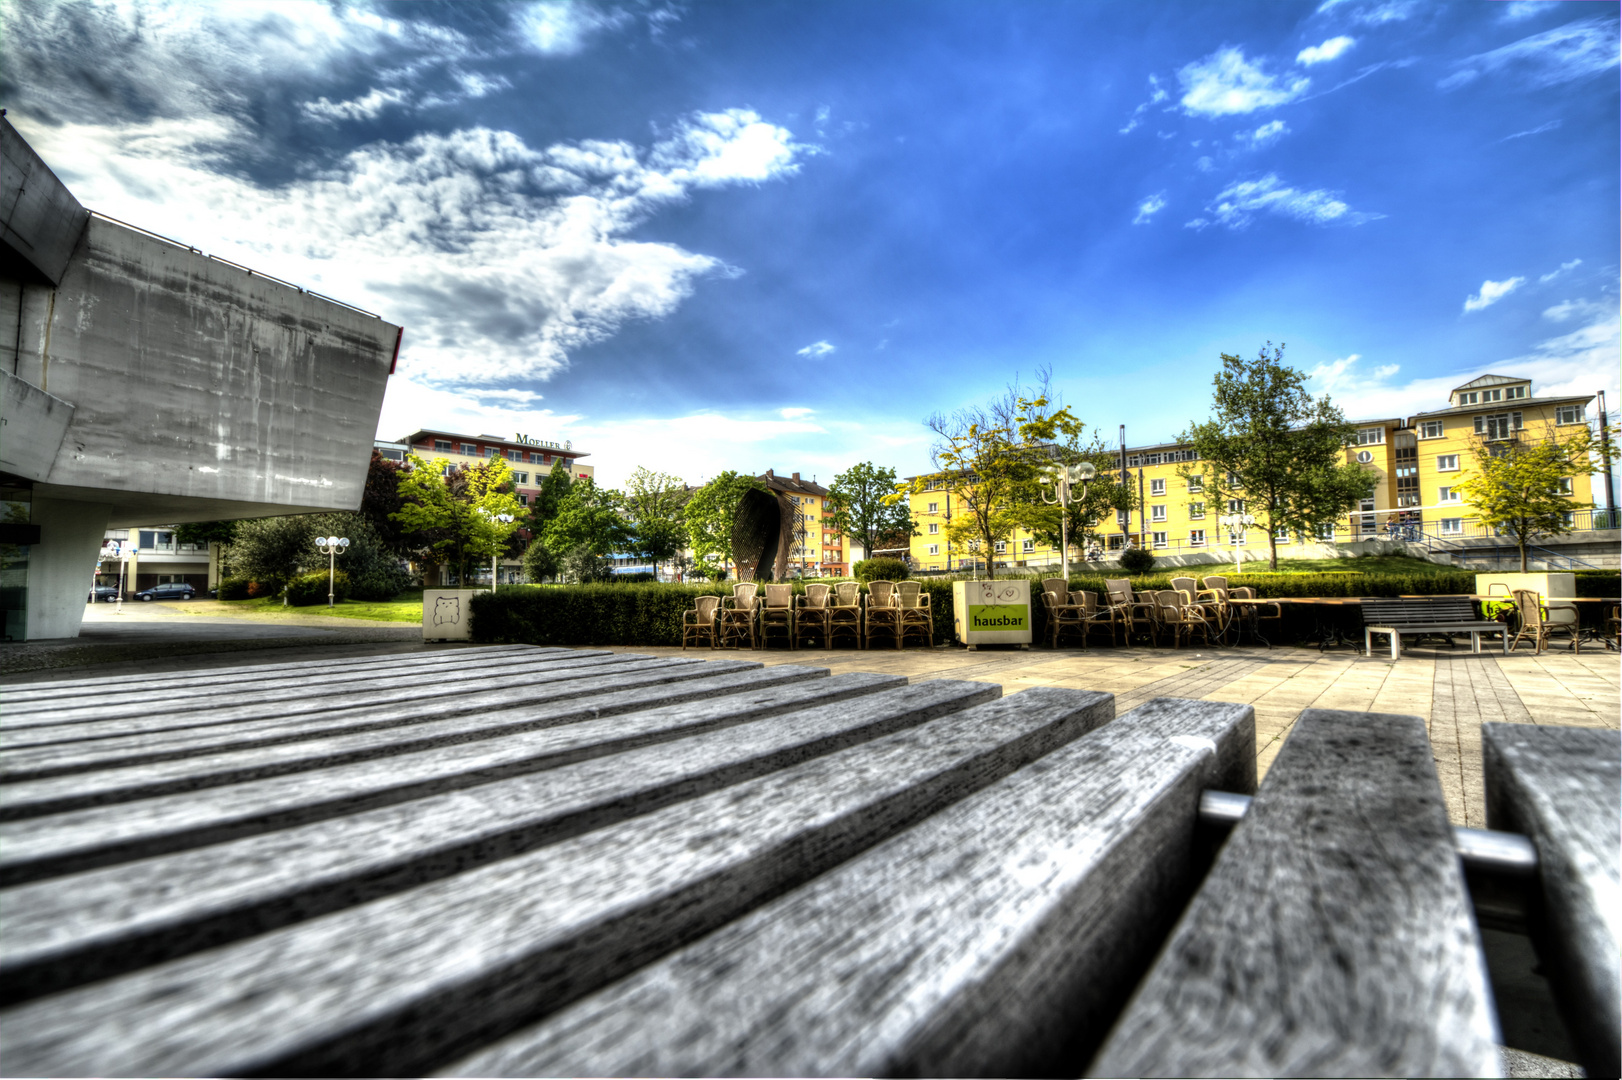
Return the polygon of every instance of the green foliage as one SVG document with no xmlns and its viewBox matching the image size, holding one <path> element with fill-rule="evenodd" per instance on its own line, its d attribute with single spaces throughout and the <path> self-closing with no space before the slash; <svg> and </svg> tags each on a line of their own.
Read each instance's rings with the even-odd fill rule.
<svg viewBox="0 0 1622 1080">
<path fill-rule="evenodd" d="M 1477 471 L 1456 485 L 1466 501 L 1472 503 L 1483 524 L 1513 538 L 1519 551 L 1522 573 L 1527 571 L 1529 546 L 1539 539 L 1570 533 L 1574 526 L 1566 522 L 1566 513 L 1595 506 L 1592 502 L 1579 502 L 1570 494 L 1561 494 L 1561 486 L 1593 468 L 1592 458 L 1608 450 L 1613 458 L 1617 450 L 1614 444 L 1604 449 L 1585 425 L 1560 438 L 1552 436 L 1540 442 L 1484 442 L 1474 448 Z"/>
<path fill-rule="evenodd" d="M 630 519 L 632 534 L 627 550 L 647 558 L 656 565 L 674 559 L 687 544 L 685 509 L 689 494 L 684 482 L 678 477 L 638 467 L 627 480 L 623 501 L 624 514 Z"/>
<path fill-rule="evenodd" d="M 911 571 L 903 560 L 882 557 L 860 560 L 852 567 L 855 578 L 864 584 L 874 580 L 898 581 L 907 579 Z"/>
<path fill-rule="evenodd" d="M 249 591 L 251 583 L 248 578 L 239 576 L 223 577 L 219 582 L 217 596 L 220 601 L 235 601 L 249 599 L 251 595 Z"/>
<path fill-rule="evenodd" d="M 563 575 L 577 581 L 602 580 L 607 571 L 606 554 L 623 549 L 630 541 L 630 531 L 620 511 L 621 499 L 618 492 L 597 487 L 590 478 L 582 478 L 572 482 L 560 504 L 557 513 L 545 526 L 540 540 L 557 560 Z"/>
<path fill-rule="evenodd" d="M 1575 592 L 1578 597 L 1622 598 L 1622 573 L 1611 570 L 1581 570 L 1574 573 Z"/>
<path fill-rule="evenodd" d="M 1371 470 L 1345 461 L 1344 449 L 1355 440 L 1356 429 L 1327 398 L 1313 399 L 1306 389 L 1306 376 L 1283 363 L 1283 345 L 1271 349 L 1268 342 L 1253 361 L 1222 353 L 1223 369 L 1215 376 L 1211 420 L 1191 425 L 1179 438 L 1196 452 L 1200 461 L 1178 468 L 1184 478 L 1200 477 L 1204 488 L 1195 498 L 1223 511 L 1229 499 L 1240 499 L 1270 540 L 1270 565 L 1277 568 L 1277 532 L 1280 528 L 1315 536 L 1320 526 L 1333 522 L 1373 492 L 1377 479 Z"/>
<path fill-rule="evenodd" d="M 522 557 L 522 562 L 526 581 L 537 584 L 557 577 L 561 572 L 561 561 L 537 538 L 526 549 Z"/>
<path fill-rule="evenodd" d="M 234 542 L 239 521 L 211 521 L 186 523 L 175 526 L 174 535 L 176 542 L 182 544 L 194 544 L 202 546 L 215 542 L 227 547 Z"/>
<path fill-rule="evenodd" d="M 898 481 L 895 468 L 873 466 L 873 462 L 862 462 L 835 476 L 826 501 L 828 524 L 863 546 L 864 551 L 871 552 L 878 546 L 878 537 L 901 532 L 908 537 L 919 535 L 905 499 L 891 499 Z"/>
<path fill-rule="evenodd" d="M 609 560 L 593 551 L 588 544 L 580 544 L 559 556 L 560 575 L 567 580 L 577 583 L 602 583 L 610 581 L 613 577 L 612 564 Z"/>
<path fill-rule="evenodd" d="M 311 516 L 287 516 L 240 521 L 230 559 L 232 574 L 248 578 L 262 587 L 259 595 L 277 594 L 285 583 L 305 568 L 313 568 L 313 560 L 320 555 L 314 548 L 315 526 Z"/>
<path fill-rule="evenodd" d="M 728 470 L 720 474 L 692 494 L 685 508 L 685 518 L 690 544 L 697 559 L 706 564 L 722 560 L 735 564 L 732 542 L 733 527 L 739 502 L 749 490 L 768 490 L 754 477 Z"/>
<path fill-rule="evenodd" d="M 520 524 L 523 509 L 512 489 L 511 471 L 505 459 L 496 456 L 479 465 L 447 472 L 449 459 L 440 458 L 431 463 L 411 454 L 408 468 L 399 474 L 400 509 L 389 516 L 422 538 L 424 553 L 456 567 L 461 580 L 467 581 L 469 565 L 481 565 L 504 553 Z"/>
<path fill-rule="evenodd" d="M 329 591 L 329 576 L 326 571 L 308 573 L 295 578 L 288 582 L 285 590 L 288 604 L 292 606 L 307 606 L 327 603 Z M 348 599 L 350 592 L 349 576 L 343 571 L 336 571 L 332 576 L 331 585 L 335 600 L 340 601 Z"/>
<path fill-rule="evenodd" d="M 1134 576 L 1148 573 L 1155 565 L 1155 557 L 1150 550 L 1140 547 L 1135 547 L 1130 550 L 1123 552 L 1120 557 L 1120 564 L 1123 570 Z"/>
<path fill-rule="evenodd" d="M 425 544 L 425 539 L 406 530 L 395 516 L 404 502 L 399 490 L 399 482 L 404 469 L 403 464 L 385 459 L 375 448 L 369 465 L 359 513 L 372 527 L 387 550 L 398 557 L 411 557 Z"/>
</svg>

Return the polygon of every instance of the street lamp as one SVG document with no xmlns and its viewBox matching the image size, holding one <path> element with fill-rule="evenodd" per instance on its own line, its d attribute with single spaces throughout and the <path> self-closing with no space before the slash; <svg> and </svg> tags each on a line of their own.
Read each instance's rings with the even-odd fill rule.
<svg viewBox="0 0 1622 1080">
<path fill-rule="evenodd" d="M 1067 582 L 1069 578 L 1068 547 L 1068 512 L 1072 499 L 1071 485 L 1077 483 L 1081 485 L 1081 500 L 1085 502 L 1087 486 L 1097 473 L 1092 463 L 1083 462 L 1072 466 L 1056 465 L 1050 469 L 1049 474 L 1054 486 L 1055 499 L 1048 499 L 1045 487 L 1042 492 L 1044 503 L 1061 505 L 1061 543 L 1063 574 Z"/>
<path fill-rule="evenodd" d="M 315 541 L 318 550 L 329 555 L 329 608 L 335 606 L 334 591 L 335 567 L 335 560 L 336 554 L 345 552 L 350 543 L 349 539 L 333 536 L 327 537 L 317 537 Z"/>
<path fill-rule="evenodd" d="M 514 516 L 509 514 L 492 514 L 480 507 L 480 512 L 492 521 L 504 524 L 510 524 L 515 520 Z M 499 549 L 492 552 L 492 592 L 495 592 L 497 585 L 497 579 L 499 555 Z"/>
<path fill-rule="evenodd" d="M 1256 519 L 1251 513 L 1228 514 L 1220 516 L 1218 520 L 1219 526 L 1228 530 L 1230 537 L 1234 535 L 1235 529 L 1240 530 L 1239 536 L 1242 540 L 1243 532 L 1256 524 Z M 1240 564 L 1241 553 L 1237 541 L 1234 545 L 1235 563 L 1235 575 L 1241 573 Z"/>
</svg>

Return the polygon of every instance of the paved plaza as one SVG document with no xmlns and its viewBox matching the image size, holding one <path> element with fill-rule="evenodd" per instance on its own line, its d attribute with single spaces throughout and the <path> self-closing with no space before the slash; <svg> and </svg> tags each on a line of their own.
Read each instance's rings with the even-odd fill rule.
<svg viewBox="0 0 1622 1080">
<path fill-rule="evenodd" d="M 1413 649 L 1394 664 L 1384 653 L 1367 659 L 1346 649 L 1327 651 L 1295 647 L 1199 649 L 1128 648 L 967 650 L 951 647 L 900 650 L 767 650 L 743 653 L 767 663 L 803 663 L 829 667 L 835 672 L 862 670 L 901 674 L 913 679 L 956 678 L 997 682 L 1010 695 L 1033 686 L 1058 686 L 1114 692 L 1118 714 L 1155 697 L 1170 696 L 1252 704 L 1256 711 L 1259 775 L 1264 775 L 1299 713 L 1308 707 L 1420 715 L 1427 723 L 1439 774 L 1453 824 L 1486 827 L 1479 725 L 1491 721 L 1618 728 L 1622 705 L 1622 666 L 1617 653 L 1598 648 L 1576 655 L 1561 646 L 1536 656 L 1525 646 L 1512 656 L 1486 652 L 1477 657 L 1463 647 Z M 615 650 L 675 656 L 680 648 L 625 648 Z"/>
</svg>

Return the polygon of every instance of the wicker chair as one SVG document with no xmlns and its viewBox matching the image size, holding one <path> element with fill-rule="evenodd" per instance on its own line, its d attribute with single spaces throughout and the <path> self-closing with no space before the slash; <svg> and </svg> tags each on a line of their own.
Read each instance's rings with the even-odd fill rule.
<svg viewBox="0 0 1622 1080">
<path fill-rule="evenodd" d="M 1130 579 L 1105 579 L 1108 605 L 1123 625 L 1128 644 L 1133 633 L 1146 628 L 1151 636 L 1151 641 L 1157 643 L 1154 604 L 1147 596 L 1134 596 Z"/>
<path fill-rule="evenodd" d="M 797 647 L 809 636 L 814 635 L 824 648 L 829 647 L 831 610 L 830 603 L 832 587 L 826 584 L 817 583 L 806 586 L 805 593 L 797 598 L 797 609 L 795 613 L 795 639 Z"/>
<path fill-rule="evenodd" d="M 875 634 L 882 639 L 894 639 L 897 649 L 901 649 L 902 639 L 902 614 L 894 582 L 876 580 L 868 582 L 868 589 L 863 637 L 864 647 L 871 648 Z"/>
<path fill-rule="evenodd" d="M 900 610 L 900 644 L 904 644 L 907 635 L 921 635 L 926 646 L 933 646 L 934 628 L 930 594 L 923 591 L 921 582 L 908 580 L 896 583 L 896 595 Z"/>
<path fill-rule="evenodd" d="M 751 648 L 759 648 L 757 628 L 758 601 L 757 586 L 754 582 L 734 584 L 732 596 L 724 599 L 720 615 L 718 647 L 727 647 L 747 639 Z"/>
<path fill-rule="evenodd" d="M 829 613 L 829 628 L 828 639 L 830 648 L 841 637 L 850 637 L 860 649 L 864 642 L 860 584 L 855 581 L 842 581 L 834 585 L 832 602 Z"/>
<path fill-rule="evenodd" d="M 766 647 L 770 641 L 774 630 L 780 631 L 791 649 L 796 648 L 794 594 L 792 583 L 769 583 L 764 586 L 765 594 L 764 602 L 759 608 L 759 628 L 761 647 Z"/>
<path fill-rule="evenodd" d="M 1198 591 L 1195 578 L 1186 576 L 1170 578 L 1171 589 L 1184 594 L 1183 604 L 1193 604 L 1197 602 L 1197 595 Z"/>
<path fill-rule="evenodd" d="M 1536 654 L 1545 651 L 1551 638 L 1562 634 L 1570 638 L 1574 650 L 1580 654 L 1580 639 L 1578 614 L 1574 606 L 1545 603 L 1537 592 L 1530 590 L 1514 590 L 1513 594 L 1520 620 L 1520 628 L 1511 645 L 1511 651 L 1517 648 L 1523 636 L 1531 634 Z"/>
<path fill-rule="evenodd" d="M 1083 622 L 1083 649 L 1087 644 L 1087 634 L 1096 629 L 1108 626 L 1113 647 L 1116 643 L 1116 626 L 1119 620 L 1113 608 L 1099 604 L 1097 594 L 1091 591 L 1077 590 L 1070 593 L 1070 603 L 1082 607 L 1084 613 Z"/>
<path fill-rule="evenodd" d="M 1192 644 L 1193 634 L 1197 631 L 1208 646 L 1210 642 L 1208 624 L 1198 606 L 1188 601 L 1181 590 L 1161 590 L 1155 593 L 1155 613 L 1158 626 L 1170 634 L 1175 648 L 1180 648 L 1182 641 L 1186 639 Z"/>
<path fill-rule="evenodd" d="M 683 613 L 682 646 L 684 650 L 691 644 L 706 642 L 711 649 L 717 645 L 717 614 L 722 597 L 714 595 L 695 597 L 695 607 Z"/>
<path fill-rule="evenodd" d="M 1225 603 L 1229 595 L 1229 579 L 1225 576 L 1212 575 L 1201 577 L 1200 582 L 1200 589 L 1195 599 L 1207 598 L 1220 603 Z"/>
<path fill-rule="evenodd" d="M 1084 606 L 1072 602 L 1071 594 L 1056 588 L 1044 590 L 1041 595 L 1046 613 L 1050 646 L 1057 650 L 1060 636 L 1065 633 L 1080 634 L 1084 649 L 1086 642 L 1086 610 Z M 1066 583 L 1061 579 L 1044 580 L 1044 586 L 1050 583 L 1061 587 Z"/>
</svg>

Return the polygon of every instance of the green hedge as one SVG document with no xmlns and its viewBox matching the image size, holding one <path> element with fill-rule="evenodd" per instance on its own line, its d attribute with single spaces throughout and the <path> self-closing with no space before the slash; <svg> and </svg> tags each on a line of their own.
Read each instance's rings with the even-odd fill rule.
<svg viewBox="0 0 1622 1080">
<path fill-rule="evenodd" d="M 225 577 L 220 580 L 217 595 L 219 600 L 226 601 L 246 600 L 250 598 L 250 589 L 252 582 L 245 577 Z"/>
<path fill-rule="evenodd" d="M 292 606 L 309 606 L 326 603 L 329 595 L 329 572 L 311 572 L 293 579 L 286 587 L 287 602 Z M 350 579 L 344 571 L 339 570 L 331 575 L 330 587 L 336 601 L 346 600 L 350 593 Z"/>
<path fill-rule="evenodd" d="M 1622 596 L 1622 572 L 1606 570 L 1586 570 L 1574 572 L 1576 596 L 1583 597 L 1617 598 Z"/>
</svg>

